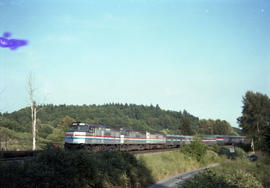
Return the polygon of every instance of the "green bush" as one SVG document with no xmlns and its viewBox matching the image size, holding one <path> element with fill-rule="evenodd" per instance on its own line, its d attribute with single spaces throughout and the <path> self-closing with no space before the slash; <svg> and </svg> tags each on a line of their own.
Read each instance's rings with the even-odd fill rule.
<svg viewBox="0 0 270 188">
<path fill-rule="evenodd" d="M 206 188 L 204 187 L 211 188 L 237 188 L 241 187 L 250 188 L 263 188 L 262 184 L 251 174 L 240 169 L 241 170 L 237 169 L 231 174 L 225 173 L 221 173 L 221 174 L 215 171 L 211 170 L 209 170 L 205 172 L 195 176 L 193 179 L 188 180 L 184 183 L 183 188 Z"/>
<path fill-rule="evenodd" d="M 49 148 L 30 160 L 28 160 L 23 163 L 0 163 L 0 187 L 102 187 L 131 187 L 137 185 L 144 187 L 154 182 L 153 181 L 151 174 L 141 161 L 139 161 L 131 154 L 123 152 L 113 152 L 105 151 L 96 153 L 92 153 L 85 151 L 79 151 L 73 152 L 65 151 L 59 148 Z"/>
<path fill-rule="evenodd" d="M 211 150 L 215 152 L 216 153 L 220 153 L 221 147 L 217 144 L 212 144 L 214 145 L 210 145 L 209 148 Z"/>
<path fill-rule="evenodd" d="M 252 166 L 249 169 L 262 183 L 264 187 L 270 187 L 270 170 L 270 157 L 268 156 L 263 156 L 258 158 L 260 159 Z"/>
<path fill-rule="evenodd" d="M 215 162 L 219 162 L 220 160 L 220 156 L 219 158 L 218 154 L 213 151 L 209 150 L 207 150 L 206 153 L 201 161 L 202 161 L 203 164 L 209 164 Z"/>
<path fill-rule="evenodd" d="M 198 137 L 194 137 L 194 141 L 189 144 L 184 145 L 181 150 L 186 156 L 190 157 L 199 161 L 203 160 L 203 159 L 207 152 L 208 148 L 208 146 L 200 141 L 201 139 Z"/>
<path fill-rule="evenodd" d="M 247 154 L 243 149 L 239 147 L 235 147 L 236 158 L 245 159 L 247 159 Z"/>
<path fill-rule="evenodd" d="M 236 145 L 241 148 L 246 152 L 247 152 L 251 151 L 252 147 L 251 149 L 251 144 L 249 143 L 243 143 Z"/>
<path fill-rule="evenodd" d="M 206 187 L 212 188 L 213 187 L 244 187 L 248 188 L 259 187 L 270 187 L 270 170 L 269 172 L 270 166 L 270 156 L 262 156 L 255 162 L 251 162 L 244 158 L 238 158 L 232 161 L 228 161 L 215 168 L 211 169 L 204 173 L 199 174 L 193 179 L 188 180 L 184 185 L 185 188 Z"/>
<path fill-rule="evenodd" d="M 230 151 L 228 147 L 221 147 L 218 154 L 220 155 L 224 155 L 228 157 L 227 158 L 231 159 L 235 159 L 239 158 L 241 159 L 245 159 L 247 158 L 247 154 L 242 148 L 238 147 L 234 147 L 235 152 L 234 153 L 230 153 Z"/>
</svg>

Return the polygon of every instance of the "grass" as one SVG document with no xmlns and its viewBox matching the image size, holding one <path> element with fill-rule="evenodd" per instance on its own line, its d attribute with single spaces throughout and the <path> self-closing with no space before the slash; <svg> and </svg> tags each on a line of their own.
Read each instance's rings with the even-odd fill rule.
<svg viewBox="0 0 270 188">
<path fill-rule="evenodd" d="M 210 164 L 219 162 L 223 160 L 223 158 L 219 157 L 217 154 L 212 151 L 208 151 L 201 161 L 197 161 L 197 160 L 191 157 L 186 155 L 180 151 L 172 151 L 163 153 L 156 154 L 144 155 L 136 157 L 140 160 L 143 161 L 146 166 L 150 171 L 154 180 L 157 181 L 161 180 L 174 175 L 185 172 L 204 167 Z"/>
</svg>

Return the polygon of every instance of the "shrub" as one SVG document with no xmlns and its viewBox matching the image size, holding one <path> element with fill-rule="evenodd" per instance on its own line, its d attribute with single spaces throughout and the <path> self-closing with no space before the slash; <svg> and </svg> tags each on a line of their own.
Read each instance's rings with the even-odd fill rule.
<svg viewBox="0 0 270 188">
<path fill-rule="evenodd" d="M 247 154 L 243 149 L 239 147 L 235 147 L 236 158 L 245 159 L 247 159 Z"/>
<path fill-rule="evenodd" d="M 220 153 L 221 147 L 217 144 L 212 144 L 214 145 L 210 145 L 209 148 L 211 150 L 217 153 Z"/>
<path fill-rule="evenodd" d="M 235 159 L 239 158 L 241 159 L 245 159 L 247 158 L 247 154 L 246 153 L 243 149 L 238 147 L 234 147 L 235 151 L 234 153 L 230 153 L 230 151 L 228 147 L 221 147 L 221 149 L 220 149 L 218 154 L 220 155 L 224 155 L 228 157 L 227 158 L 231 159 Z"/>
<path fill-rule="evenodd" d="M 228 161 L 215 168 L 209 170 L 205 173 L 200 174 L 193 179 L 187 181 L 185 185 L 186 188 L 195 187 L 224 187 L 264 187 L 270 187 L 270 170 L 269 172 L 270 166 L 270 160 L 269 156 L 261 156 L 258 161 L 254 162 L 250 162 L 249 160 L 242 158 L 238 158 L 233 161 Z"/>
<path fill-rule="evenodd" d="M 269 172 L 270 166 L 270 158 L 269 156 L 265 156 L 263 157 L 259 157 L 259 160 L 256 162 L 255 163 L 253 167 L 252 165 L 249 169 L 262 183 L 264 187 L 270 187 L 270 170 Z"/>
<path fill-rule="evenodd" d="M 209 150 L 207 150 L 206 153 L 201 161 L 202 161 L 203 164 L 209 164 L 211 163 L 220 161 L 220 156 L 219 158 L 218 154 L 213 151 Z"/>
<path fill-rule="evenodd" d="M 231 171 L 231 169 L 230 168 L 229 172 L 223 171 L 224 172 L 213 170 L 209 170 L 205 172 L 195 176 L 193 179 L 188 180 L 184 183 L 183 188 L 206 188 L 204 187 L 213 188 L 217 188 L 215 187 L 224 188 L 236 188 L 240 187 L 251 188 L 263 188 L 262 184 L 250 173 L 243 170 L 234 168 L 235 169 Z"/>
<path fill-rule="evenodd" d="M 207 152 L 208 148 L 208 146 L 200 141 L 201 139 L 198 137 L 194 137 L 194 141 L 189 144 L 184 145 L 181 150 L 185 155 L 195 159 L 198 161 L 204 160 L 203 159 Z"/>
<path fill-rule="evenodd" d="M 250 150 L 252 149 L 250 143 L 243 143 L 236 145 L 241 148 L 246 152 L 252 151 Z"/>
<path fill-rule="evenodd" d="M 95 153 L 84 151 L 69 152 L 59 148 L 48 147 L 50 148 L 35 156 L 33 159 L 27 160 L 23 163 L 0 163 L 0 187 L 102 187 L 131 187 L 134 185 L 140 185 L 144 187 L 154 182 L 153 181 L 151 174 L 144 165 L 143 163 L 139 161 L 131 154 L 123 152 L 112 152 L 106 151 Z"/>
</svg>

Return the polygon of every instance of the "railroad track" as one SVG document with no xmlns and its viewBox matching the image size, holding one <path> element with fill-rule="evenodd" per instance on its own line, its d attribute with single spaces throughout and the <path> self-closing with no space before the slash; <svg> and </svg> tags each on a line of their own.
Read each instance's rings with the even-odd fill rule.
<svg viewBox="0 0 270 188">
<path fill-rule="evenodd" d="M 37 150 L 35 151 L 29 150 L 25 151 L 0 151 L 0 158 L 10 158 L 23 157 L 27 157 L 34 156 L 42 151 L 43 150 Z"/>
<path fill-rule="evenodd" d="M 31 159 L 33 157 L 15 157 L 13 158 L 2 158 L 0 159 L 0 163 L 3 162 L 23 162 L 27 159 Z"/>
<path fill-rule="evenodd" d="M 135 155 L 140 155 L 147 154 L 158 153 L 171 151 L 178 150 L 181 148 L 173 148 L 169 149 L 160 149 L 146 150 L 132 151 L 129 152 Z"/>
<path fill-rule="evenodd" d="M 22 162 L 27 159 L 31 159 L 32 157 L 37 155 L 38 153 L 42 152 L 42 150 L 39 150 L 35 151 L 1 151 L 0 154 L 0 162 Z M 173 148 L 169 149 L 158 149 L 146 150 L 128 151 L 129 152 L 135 155 L 139 155 L 155 153 L 167 152 L 168 151 L 179 150 L 179 148 Z"/>
<path fill-rule="evenodd" d="M 35 151 L 0 151 L 0 162 L 21 162 L 27 159 L 29 159 L 41 152 L 43 150 L 39 150 Z"/>
</svg>

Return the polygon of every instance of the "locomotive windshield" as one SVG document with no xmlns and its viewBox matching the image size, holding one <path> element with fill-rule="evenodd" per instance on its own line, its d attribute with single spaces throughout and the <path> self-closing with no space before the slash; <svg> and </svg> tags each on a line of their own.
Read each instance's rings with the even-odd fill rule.
<svg viewBox="0 0 270 188">
<path fill-rule="evenodd" d="M 88 131 L 88 127 L 86 126 L 80 126 L 82 125 L 78 126 L 72 125 L 70 128 L 70 130 L 75 131 Z"/>
</svg>

